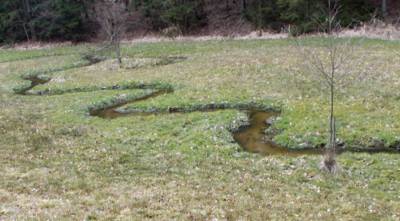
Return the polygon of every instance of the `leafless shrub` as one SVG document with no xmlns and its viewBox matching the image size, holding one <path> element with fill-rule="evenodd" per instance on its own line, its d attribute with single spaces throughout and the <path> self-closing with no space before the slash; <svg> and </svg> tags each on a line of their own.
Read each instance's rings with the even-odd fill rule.
<svg viewBox="0 0 400 221">
<path fill-rule="evenodd" d="M 392 22 L 384 21 L 379 18 L 375 16 L 369 21 L 363 23 L 359 26 L 354 28 L 349 28 L 342 30 L 340 35 L 343 37 L 364 37 L 381 39 L 390 40 L 396 40 L 400 39 L 400 19 L 395 19 L 393 18 Z"/>
<path fill-rule="evenodd" d="M 181 29 L 177 26 L 171 26 L 162 30 L 162 34 L 167 37 L 171 39 L 174 39 L 181 35 L 182 35 L 182 33 Z"/>
<path fill-rule="evenodd" d="M 305 46 L 305 41 L 295 38 L 298 53 L 302 68 L 296 68 L 293 72 L 293 80 L 297 87 L 309 89 L 310 87 L 316 88 L 324 94 L 329 96 L 329 139 L 326 148 L 326 152 L 320 168 L 331 173 L 336 173 L 338 169 L 336 159 L 337 146 L 335 106 L 337 94 L 348 93 L 349 86 L 354 85 L 360 85 L 360 82 L 366 80 L 369 72 L 369 68 L 363 64 L 366 60 L 362 57 L 365 56 L 357 46 L 359 40 L 339 38 L 339 34 L 341 30 L 340 22 L 336 19 L 340 9 L 339 0 L 328 0 L 328 7 L 326 20 L 318 21 L 321 30 L 327 31 L 322 37 L 321 45 L 317 47 L 311 47 Z"/>
<path fill-rule="evenodd" d="M 110 47 L 114 49 L 119 65 L 122 66 L 122 62 L 121 51 L 120 47 L 121 41 L 126 31 L 128 13 L 126 9 L 126 5 L 122 1 L 114 0 L 100 0 L 95 3 L 94 10 L 95 20 L 98 22 L 102 29 L 103 33 L 107 39 L 108 44 L 105 48 Z"/>
</svg>

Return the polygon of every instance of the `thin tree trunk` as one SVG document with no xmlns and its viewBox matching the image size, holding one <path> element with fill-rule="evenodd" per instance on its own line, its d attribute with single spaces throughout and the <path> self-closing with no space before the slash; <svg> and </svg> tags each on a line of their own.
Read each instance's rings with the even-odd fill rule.
<svg viewBox="0 0 400 221">
<path fill-rule="evenodd" d="M 30 33 L 31 35 L 31 39 L 32 41 L 36 41 L 37 40 L 37 36 L 36 31 L 34 25 L 32 21 L 33 18 L 32 13 L 32 8 L 30 0 L 23 0 L 25 16 L 26 22 L 29 28 Z"/>
<path fill-rule="evenodd" d="M 382 0 L 382 15 L 385 19 L 386 18 L 388 14 L 387 5 L 387 0 Z"/>
<path fill-rule="evenodd" d="M 26 27 L 26 24 L 24 23 L 22 24 L 26 37 L 27 41 L 30 42 L 30 39 L 28 31 Z"/>
<path fill-rule="evenodd" d="M 35 27 L 32 22 L 27 23 L 29 24 L 29 28 L 31 33 L 31 37 L 32 41 L 35 41 L 33 42 L 37 41 L 37 36 Z"/>
<path fill-rule="evenodd" d="M 329 121 L 330 125 L 330 129 L 329 134 L 330 132 L 329 139 L 329 143 L 328 143 L 325 155 L 323 162 L 323 168 L 329 172 L 332 173 L 336 173 L 337 169 L 337 164 L 335 159 L 336 157 L 336 122 L 334 114 L 334 85 L 332 82 L 330 89 L 330 119 Z"/>
<path fill-rule="evenodd" d="M 330 139 L 329 148 L 331 148 L 333 149 L 335 145 L 334 136 L 335 131 L 334 130 L 334 86 L 332 83 L 331 87 L 330 96 Z"/>
<path fill-rule="evenodd" d="M 118 62 L 118 63 L 121 69 L 122 67 L 122 61 L 120 48 L 120 44 L 121 43 L 117 42 L 115 43 L 116 55 Z"/>
<path fill-rule="evenodd" d="M 332 33 L 332 23 L 334 18 L 333 15 L 333 11 L 332 4 L 331 0 L 329 0 L 328 3 L 329 10 L 328 25 L 328 31 L 327 29 L 328 35 L 331 35 Z"/>
</svg>

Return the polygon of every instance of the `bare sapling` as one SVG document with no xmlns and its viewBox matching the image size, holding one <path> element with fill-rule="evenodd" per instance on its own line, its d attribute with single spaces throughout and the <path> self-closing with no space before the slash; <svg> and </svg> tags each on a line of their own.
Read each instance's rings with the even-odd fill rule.
<svg viewBox="0 0 400 221">
<path fill-rule="evenodd" d="M 105 36 L 107 40 L 108 45 L 104 48 L 110 47 L 114 50 L 119 66 L 122 67 L 121 42 L 122 39 L 126 31 L 127 22 L 128 14 L 125 3 L 123 1 L 113 0 L 103 0 L 96 2 L 94 10 L 95 10 L 95 19 L 101 27 L 102 31 Z"/>
<path fill-rule="evenodd" d="M 338 15 L 340 11 L 339 0 L 328 0 L 327 5 L 326 18 L 322 21 L 318 21 L 319 29 L 325 32 L 321 37 L 322 41 L 320 46 L 316 47 L 308 46 L 298 37 L 294 38 L 299 54 L 297 59 L 301 59 L 299 66 L 304 65 L 304 68 L 300 70 L 298 68 L 294 73 L 293 78 L 303 82 L 296 81 L 296 86 L 303 87 L 310 87 L 310 81 L 312 86 L 321 90 L 323 95 L 327 95 L 329 99 L 329 134 L 325 152 L 321 165 L 321 169 L 333 174 L 338 172 L 338 165 L 336 158 L 338 149 L 337 140 L 336 115 L 335 110 L 336 98 L 339 93 L 350 93 L 345 91 L 350 85 L 365 79 L 367 71 L 362 64 L 365 60 L 361 57 L 366 53 L 356 54 L 356 40 L 340 38 L 339 35 L 342 29 L 338 20 Z M 309 90 L 310 88 L 304 89 Z"/>
</svg>

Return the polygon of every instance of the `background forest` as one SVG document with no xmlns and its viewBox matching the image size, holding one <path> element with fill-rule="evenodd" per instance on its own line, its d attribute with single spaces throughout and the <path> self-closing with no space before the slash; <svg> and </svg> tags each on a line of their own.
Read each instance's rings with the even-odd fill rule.
<svg viewBox="0 0 400 221">
<path fill-rule="evenodd" d="M 324 2 L 319 0 L 223 0 L 219 1 L 207 0 L 123 0 L 129 14 L 128 21 L 128 32 L 145 34 L 153 32 L 161 32 L 165 29 L 171 27 L 178 29 L 180 34 L 229 34 L 258 29 L 266 29 L 278 32 L 289 26 L 299 33 L 306 33 L 316 31 L 314 21 L 323 19 L 324 13 L 322 9 Z M 98 28 L 95 21 L 92 17 L 95 0 L 2 0 L 0 7 L 0 43 L 11 43 L 30 40 L 36 41 L 61 40 L 84 41 L 96 37 Z M 353 27 L 373 18 L 389 18 L 397 13 L 398 3 L 390 0 L 342 0 L 339 18 L 344 27 Z"/>
</svg>

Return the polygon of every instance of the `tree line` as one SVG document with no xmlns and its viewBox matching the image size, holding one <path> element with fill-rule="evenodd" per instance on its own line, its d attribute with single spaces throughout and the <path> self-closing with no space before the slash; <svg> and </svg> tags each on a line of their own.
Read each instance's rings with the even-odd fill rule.
<svg viewBox="0 0 400 221">
<path fill-rule="evenodd" d="M 233 10 L 237 13 L 232 16 L 239 16 L 253 25 L 257 29 L 269 29 L 279 31 L 283 28 L 289 26 L 295 28 L 298 33 L 321 31 L 315 29 L 315 20 L 322 20 L 325 14 L 321 9 L 325 7 L 326 2 L 318 0 L 223 0 L 219 1 L 209 0 L 2 0 L 0 7 L 0 43 L 11 43 L 21 41 L 32 41 L 63 40 L 82 41 L 94 36 L 97 32 L 99 26 L 98 21 L 91 16 L 94 12 L 95 4 L 101 1 L 110 1 L 119 2 L 123 4 L 127 13 L 131 15 L 135 14 L 140 16 L 128 16 L 127 29 L 133 31 L 135 27 L 145 28 L 152 31 L 160 31 L 169 27 L 177 27 L 182 34 L 192 33 L 207 25 L 212 18 L 209 15 L 210 11 L 205 9 L 217 10 L 221 14 L 227 14 L 226 19 L 230 19 L 230 14 Z M 344 26 L 353 26 L 370 19 L 375 15 L 385 15 L 388 5 L 388 0 L 382 0 L 381 4 L 374 4 L 377 0 L 341 0 L 342 7 L 338 16 Z"/>
</svg>

